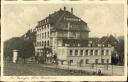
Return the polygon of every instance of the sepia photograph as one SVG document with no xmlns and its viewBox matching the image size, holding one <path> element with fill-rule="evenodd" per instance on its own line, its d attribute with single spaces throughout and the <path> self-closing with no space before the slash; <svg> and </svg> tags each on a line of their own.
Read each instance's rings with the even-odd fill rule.
<svg viewBox="0 0 128 82">
<path fill-rule="evenodd" d="M 124 4 L 118 3 L 102 3 L 104 4 L 96 3 L 67 3 L 58 3 L 60 4 L 55 3 L 25 4 L 21 3 L 21 4 L 17 3 L 11 4 L 3 4 L 2 26 L 2 30 L 3 36 L 2 34 L 3 46 L 3 76 L 124 76 L 126 71 L 125 70 L 125 54 L 125 41 L 127 34 L 125 31 L 125 11 Z"/>
</svg>

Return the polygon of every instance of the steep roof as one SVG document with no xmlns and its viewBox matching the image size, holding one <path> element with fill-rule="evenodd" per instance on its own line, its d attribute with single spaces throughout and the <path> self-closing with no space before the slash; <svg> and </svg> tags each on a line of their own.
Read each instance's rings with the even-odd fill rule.
<svg viewBox="0 0 128 82">
<path fill-rule="evenodd" d="M 105 36 L 100 39 L 100 43 L 107 44 L 111 44 L 113 46 L 117 44 L 118 42 L 118 40 L 112 35 L 108 36 Z"/>
<path fill-rule="evenodd" d="M 70 31 L 88 31 L 89 32 L 90 31 L 87 25 L 87 23 L 82 20 L 78 17 L 76 16 L 72 13 L 66 10 L 64 10 L 60 9 L 60 10 L 54 12 L 54 13 L 48 15 L 50 16 L 46 17 L 47 18 L 43 20 L 49 19 L 48 20 L 48 24 L 49 23 L 54 26 L 54 30 L 69 30 L 70 28 Z M 42 19 L 41 21 L 43 21 Z"/>
<path fill-rule="evenodd" d="M 104 46 L 108 46 L 108 44 L 113 45 L 111 46 L 116 46 L 119 42 L 118 43 L 118 39 L 115 39 L 117 38 L 112 35 L 108 35 L 110 36 L 104 36 L 100 38 L 95 37 L 91 38 L 89 38 L 89 41 L 91 41 L 93 45 L 98 46 L 98 44 L 104 44 Z"/>
</svg>

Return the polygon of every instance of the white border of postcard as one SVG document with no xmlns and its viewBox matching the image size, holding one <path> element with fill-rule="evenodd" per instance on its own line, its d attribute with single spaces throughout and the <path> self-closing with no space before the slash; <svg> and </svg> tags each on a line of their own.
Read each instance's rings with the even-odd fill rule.
<svg viewBox="0 0 128 82">
<path fill-rule="evenodd" d="M 120 3 L 124 5 L 125 6 L 124 10 L 125 16 L 124 15 L 125 21 L 125 26 L 124 30 L 125 40 L 125 67 L 124 69 L 125 71 L 124 74 L 125 72 L 124 76 L 3 76 L 3 54 L 1 54 L 1 66 L 2 64 L 1 69 L 1 80 L 6 81 L 126 81 L 127 77 L 127 3 L 125 2 L 114 2 L 114 3 L 110 1 L 108 2 L 103 1 L 101 2 L 97 1 L 93 2 L 86 1 L 88 2 L 85 1 L 84 3 L 88 3 L 95 4 L 95 3 L 102 4 L 104 3 L 109 4 L 113 4 Z M 77 1 L 76 3 L 75 1 L 73 2 L 69 1 L 71 2 L 66 1 L 64 2 L 57 2 L 51 1 L 51 2 L 35 1 L 29 1 L 31 2 L 27 1 L 29 2 L 23 1 L 2 1 L 1 7 L 2 11 L 1 12 L 3 11 L 3 5 L 6 4 L 36 4 L 34 3 L 39 4 L 46 4 L 51 3 L 56 4 L 63 3 L 67 3 L 80 4 L 84 2 Z M 2 24 L 1 27 L 1 37 L 4 35 L 4 33 L 2 31 L 3 29 Z M 2 41 L 1 40 L 1 45 L 2 47 L 3 46 L 3 42 L 2 37 L 1 39 Z M 2 17 L 4 13 L 1 13 L 1 19 L 2 19 Z M 3 48 L 1 47 L 2 50 L 1 49 L 1 53 L 3 53 Z M 1 20 L 1 25 L 3 22 L 2 21 L 2 20 Z"/>
</svg>

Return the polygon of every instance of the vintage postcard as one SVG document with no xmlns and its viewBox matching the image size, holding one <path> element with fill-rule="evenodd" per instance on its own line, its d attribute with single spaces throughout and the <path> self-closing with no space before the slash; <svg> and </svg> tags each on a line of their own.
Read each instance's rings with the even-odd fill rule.
<svg viewBox="0 0 128 82">
<path fill-rule="evenodd" d="M 47 81 L 125 81 L 127 78 L 127 3 L 121 2 L 85 2 L 53 2 L 31 1 L 33 2 L 22 1 L 19 3 L 18 1 L 10 2 L 3 1 L 1 7 L 2 5 L 1 30 L 2 48 L 1 53 L 2 51 L 1 58 L 2 56 L 1 63 L 2 67 L 1 74 L 1 79 L 4 81 L 35 81 L 42 81 L 40 80 Z"/>
</svg>

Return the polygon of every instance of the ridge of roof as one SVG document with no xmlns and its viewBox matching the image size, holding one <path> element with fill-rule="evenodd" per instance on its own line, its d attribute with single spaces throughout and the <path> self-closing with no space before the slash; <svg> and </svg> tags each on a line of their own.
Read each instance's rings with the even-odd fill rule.
<svg viewBox="0 0 128 82">
<path fill-rule="evenodd" d="M 60 26 L 61 22 L 61 21 L 66 23 L 66 22 L 70 21 L 70 23 L 72 23 L 73 25 L 73 23 L 77 25 L 82 25 L 83 23 L 86 27 L 84 29 L 83 25 L 81 28 L 78 29 L 82 31 L 83 30 L 90 32 L 90 29 L 88 27 L 86 22 L 85 22 L 81 19 L 75 15 L 73 13 L 66 10 L 63 10 L 61 9 L 57 11 L 53 11 L 55 12 L 51 14 L 48 15 L 50 16 L 48 16 L 44 19 L 40 21 L 39 22 L 43 21 L 47 19 L 48 19 L 48 23 L 50 23 L 55 26 L 54 27 L 53 30 L 54 28 L 57 29 L 62 29 L 63 28 L 64 30 L 63 26 L 62 28 L 57 28 L 62 26 Z M 69 18 L 69 19 L 72 18 L 70 19 L 75 18 L 72 20 L 78 19 L 78 21 L 65 20 L 66 17 L 66 19 Z M 45 24 L 45 23 L 44 22 L 44 24 Z"/>
</svg>

